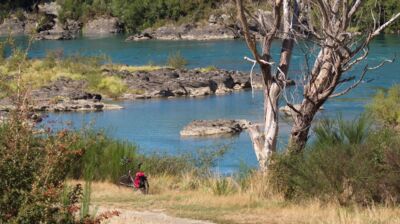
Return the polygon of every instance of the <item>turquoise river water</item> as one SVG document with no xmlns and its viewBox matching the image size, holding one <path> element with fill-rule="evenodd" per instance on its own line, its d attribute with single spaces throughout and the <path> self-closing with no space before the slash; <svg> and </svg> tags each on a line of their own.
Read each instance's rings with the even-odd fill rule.
<svg viewBox="0 0 400 224">
<path fill-rule="evenodd" d="M 224 96 L 213 96 L 202 98 L 182 98 L 165 100 L 161 99 L 129 102 L 116 102 L 126 108 L 124 110 L 89 113 L 57 113 L 49 115 L 49 120 L 59 122 L 72 121 L 74 126 L 79 127 L 91 122 L 95 128 L 104 128 L 114 137 L 133 142 L 137 144 L 143 153 L 161 152 L 175 154 L 195 150 L 199 148 L 212 147 L 227 145 L 232 149 L 218 162 L 218 169 L 224 172 L 230 172 L 238 168 L 239 164 L 243 162 L 254 167 L 257 163 L 247 132 L 231 138 L 180 138 L 179 132 L 185 124 L 195 119 L 214 119 L 221 118 L 246 119 L 259 122 L 262 118 L 262 92 L 256 92 L 254 98 L 249 90 Z M 134 65 L 141 65 L 146 64 L 150 61 L 156 64 L 165 64 L 169 54 L 179 51 L 189 62 L 188 68 L 203 67 L 212 65 L 222 69 L 249 71 L 251 65 L 242 59 L 250 54 L 243 40 L 211 41 L 161 41 L 125 42 L 122 36 L 111 37 L 95 39 L 84 38 L 68 41 L 39 41 L 34 43 L 30 52 L 30 57 L 43 57 L 48 50 L 63 49 L 64 54 L 98 55 L 104 54 L 110 57 L 113 62 Z M 371 97 L 377 89 L 390 87 L 400 81 L 400 62 L 394 62 L 378 70 L 372 71 L 368 74 L 368 79 L 374 79 L 365 83 L 344 97 L 328 101 L 325 105 L 325 110 L 318 116 L 323 117 L 334 117 L 340 114 L 347 119 L 351 119 L 361 113 Z M 372 66 L 378 64 L 382 58 L 390 58 L 400 53 L 400 36 L 381 36 L 371 44 L 370 53 L 366 62 Z M 294 54 L 290 75 L 296 78 L 301 72 L 303 55 L 299 49 Z M 282 121 L 280 130 L 279 147 L 284 147 L 290 129 L 288 122 Z M 278 56 L 279 50 L 278 43 L 274 43 L 274 58 Z M 22 46 L 26 46 L 26 39 L 20 37 L 17 42 Z M 352 73 L 359 74 L 362 67 L 355 69 Z"/>
</svg>

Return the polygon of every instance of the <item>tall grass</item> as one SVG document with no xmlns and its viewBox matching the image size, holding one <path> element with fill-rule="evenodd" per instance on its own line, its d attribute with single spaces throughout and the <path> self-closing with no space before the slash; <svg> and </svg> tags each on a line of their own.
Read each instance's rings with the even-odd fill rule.
<svg viewBox="0 0 400 224">
<path fill-rule="evenodd" d="M 272 167 L 273 178 L 279 190 L 283 192 L 288 199 L 318 198 L 324 201 L 334 201 L 344 205 L 356 203 L 365 205 L 375 203 L 400 203 L 399 185 L 395 183 L 400 177 L 399 169 L 393 164 L 400 164 L 400 137 L 392 130 L 387 129 L 379 130 L 371 130 L 368 119 L 363 116 L 355 120 L 346 122 L 341 119 L 321 122 L 315 129 L 316 137 L 315 142 L 308 146 L 304 153 L 299 155 L 278 155 Z"/>
<path fill-rule="evenodd" d="M 380 90 L 374 97 L 372 101 L 367 108 L 369 113 L 371 113 L 374 118 L 379 122 L 385 126 L 393 128 L 398 128 L 400 125 L 400 85 L 396 85 L 386 91 Z"/>
<path fill-rule="evenodd" d="M 167 60 L 167 66 L 177 69 L 183 69 L 187 66 L 188 62 L 181 54 L 179 51 L 172 54 L 170 54 Z"/>
<path fill-rule="evenodd" d="M 199 149 L 192 153 L 183 153 L 179 155 L 170 155 L 163 153 L 145 155 L 138 153 L 137 146 L 132 143 L 115 139 L 109 137 L 103 132 L 97 132 L 89 129 L 84 129 L 78 134 L 82 137 L 75 143 L 74 148 L 85 148 L 85 152 L 81 158 L 76 162 L 72 166 L 70 177 L 76 179 L 87 179 L 85 175 L 86 169 L 91 169 L 92 180 L 97 181 L 109 181 L 117 183 L 120 176 L 127 174 L 129 169 L 133 172 L 138 171 L 138 164 L 142 163 L 141 170 L 150 175 L 167 175 L 179 177 L 187 173 L 192 173 L 199 177 L 211 174 L 211 168 L 215 166 L 217 160 L 221 158 L 229 149 L 225 146 L 215 148 Z"/>
<path fill-rule="evenodd" d="M 108 137 L 103 132 L 86 131 L 80 135 L 84 137 L 77 143 L 76 147 L 86 147 L 85 153 L 81 159 L 73 165 L 70 176 L 76 179 L 85 178 L 85 170 L 89 168 L 93 169 L 92 171 L 92 179 L 104 181 L 105 180 L 116 182 L 121 175 L 125 174 L 126 171 L 123 166 L 122 161 L 123 158 L 130 158 L 136 161 L 137 153 L 137 147 L 133 144 L 126 142 L 115 140 Z"/>
</svg>

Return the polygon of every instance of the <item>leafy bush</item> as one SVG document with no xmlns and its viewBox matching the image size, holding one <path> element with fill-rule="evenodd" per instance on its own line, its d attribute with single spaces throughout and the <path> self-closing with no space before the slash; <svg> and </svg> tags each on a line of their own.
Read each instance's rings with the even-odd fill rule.
<svg viewBox="0 0 400 224">
<path fill-rule="evenodd" d="M 57 133 L 45 133 L 41 136 L 35 135 L 35 131 L 27 122 L 26 117 L 23 113 L 17 112 L 12 112 L 7 121 L 0 125 L 0 222 L 15 223 L 29 223 L 33 222 L 38 223 L 72 223 L 73 217 L 69 210 L 74 206 L 75 200 L 65 204 L 59 204 L 61 198 L 64 182 L 70 166 L 81 153 L 81 149 L 71 147 L 78 136 L 64 131 Z M 72 192 L 71 197 L 77 197 Z"/>
<path fill-rule="evenodd" d="M 50 129 L 45 129 L 38 131 L 34 122 L 30 118 L 33 114 L 29 110 L 30 106 L 29 83 L 22 82 L 23 72 L 29 64 L 26 51 L 14 49 L 12 54 L 7 62 L 8 66 L 20 68 L 12 74 L 6 69 L 2 69 L 0 76 L 1 89 L 12 99 L 14 108 L 6 114 L 6 118 L 0 123 L 0 223 L 84 223 L 93 224 L 117 214 L 114 212 L 102 214 L 98 217 L 83 217 L 78 221 L 75 214 L 79 208 L 77 204 L 81 198 L 82 187 L 78 185 L 72 188 L 65 187 L 66 178 L 73 164 L 85 153 L 86 145 L 79 145 L 81 136 L 77 133 L 65 130 L 54 132 Z M 12 75 L 17 81 L 17 86 L 7 85 Z"/>
<path fill-rule="evenodd" d="M 167 65 L 173 68 L 177 69 L 181 69 L 185 68 L 185 67 L 188 63 L 188 61 L 183 57 L 179 51 L 173 54 L 170 54 L 167 60 Z"/>
<path fill-rule="evenodd" d="M 274 181 L 279 190 L 283 192 L 288 199 L 317 198 L 326 201 L 334 200 L 344 205 L 352 203 L 367 204 L 376 203 L 400 203 L 400 194 L 398 182 L 400 177 L 399 168 L 400 138 L 390 130 L 380 130 L 374 133 L 369 131 L 366 119 L 362 117 L 347 124 L 341 120 L 321 123 L 315 130 L 316 136 L 315 142 L 305 150 L 303 154 L 295 155 L 277 155 L 271 169 Z"/>
<path fill-rule="evenodd" d="M 372 101 L 368 106 L 368 110 L 377 121 L 388 127 L 398 127 L 400 124 L 400 85 L 395 85 L 387 91 L 380 90 L 375 96 Z"/>
</svg>

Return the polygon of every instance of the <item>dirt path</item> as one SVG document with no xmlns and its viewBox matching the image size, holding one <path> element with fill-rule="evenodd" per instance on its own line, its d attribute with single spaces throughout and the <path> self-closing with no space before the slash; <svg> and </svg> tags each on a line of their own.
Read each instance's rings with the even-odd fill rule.
<svg viewBox="0 0 400 224">
<path fill-rule="evenodd" d="M 150 211 L 137 211 L 124 209 L 100 207 L 98 210 L 97 215 L 105 211 L 116 210 L 120 212 L 120 216 L 107 220 L 107 223 L 112 224 L 213 224 L 213 223 L 206 221 L 195 220 L 182 218 L 173 217 L 166 214 L 162 212 Z"/>
</svg>

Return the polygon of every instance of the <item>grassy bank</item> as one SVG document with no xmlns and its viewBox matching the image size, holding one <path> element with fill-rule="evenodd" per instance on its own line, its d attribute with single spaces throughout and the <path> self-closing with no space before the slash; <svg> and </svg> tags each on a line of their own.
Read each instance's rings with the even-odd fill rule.
<svg viewBox="0 0 400 224">
<path fill-rule="evenodd" d="M 41 59 L 24 59 L 27 52 L 15 49 L 13 54 L 9 58 L 0 57 L 0 74 L 6 74 L 10 77 L 20 76 L 22 82 L 26 83 L 32 89 L 36 89 L 45 86 L 62 77 L 74 80 L 82 80 L 87 83 L 85 91 L 99 93 L 105 96 L 113 98 L 118 98 L 123 94 L 133 92 L 135 93 L 141 90 L 129 90 L 121 77 L 107 75 L 106 70 L 135 72 L 140 71 L 152 71 L 160 69 L 166 66 L 147 65 L 145 66 L 131 66 L 108 63 L 109 60 L 105 56 L 97 57 L 86 57 L 78 55 L 64 57 L 62 51 L 55 51 L 49 52 L 45 58 Z M 16 89 L 16 79 L 10 79 L 8 84 L 9 88 Z M 20 61 L 25 61 L 21 67 Z"/>
<path fill-rule="evenodd" d="M 164 68 L 177 69 L 184 69 L 189 62 L 178 52 L 169 55 L 165 65 L 156 65 L 150 62 L 148 65 L 134 66 L 125 65 L 112 63 L 110 59 L 106 56 L 95 56 L 91 57 L 87 56 L 75 55 L 65 56 L 62 50 L 49 51 L 44 58 L 36 59 L 29 59 L 26 51 L 16 48 L 14 40 L 12 39 L 0 43 L 0 76 L 7 80 L 3 89 L 16 89 L 18 80 L 24 85 L 29 86 L 30 90 L 41 88 L 61 78 L 84 81 L 83 90 L 94 93 L 98 93 L 109 98 L 118 98 L 125 94 L 141 94 L 145 91 L 142 89 L 135 89 L 129 88 L 123 77 L 119 75 L 113 75 L 113 73 L 124 72 L 134 73 L 135 72 L 149 72 L 159 70 Z M 218 70 L 213 65 L 205 68 L 200 68 L 200 72 L 208 72 Z M 11 48 L 13 52 L 10 56 L 6 57 L 5 49 Z M 0 88 L 0 93 L 4 96 L 5 91 Z"/>
<path fill-rule="evenodd" d="M 397 207 L 388 207 L 380 205 L 368 207 L 353 206 L 349 207 L 344 207 L 334 203 L 321 202 L 317 200 L 302 201 L 297 203 L 284 200 L 282 196 L 278 195 L 272 195 L 269 197 L 260 197 L 255 192 L 251 193 L 237 192 L 233 194 L 217 196 L 205 188 L 194 190 L 183 190 L 172 187 L 175 183 L 172 179 L 165 177 L 150 176 L 149 180 L 151 189 L 156 187 L 158 192 L 153 192 L 149 195 L 142 195 L 135 193 L 130 189 L 121 188 L 109 183 L 93 183 L 92 196 L 92 205 L 103 207 L 113 210 L 124 209 L 139 211 L 154 211 L 158 212 L 162 211 L 173 216 L 212 221 L 218 223 L 244 223 L 248 224 L 255 223 L 265 224 L 274 223 L 303 223 L 360 224 L 370 223 L 381 224 L 391 224 L 400 223 L 400 209 Z"/>
</svg>

